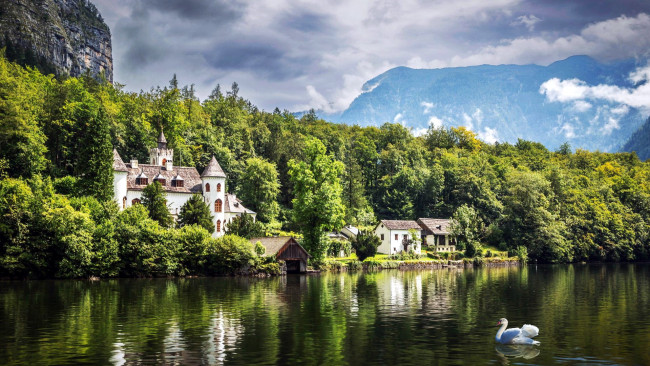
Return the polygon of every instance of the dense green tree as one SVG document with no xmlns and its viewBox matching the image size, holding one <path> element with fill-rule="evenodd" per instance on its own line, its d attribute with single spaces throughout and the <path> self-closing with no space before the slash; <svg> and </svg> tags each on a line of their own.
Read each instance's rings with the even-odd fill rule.
<svg viewBox="0 0 650 366">
<path fill-rule="evenodd" d="M 202 196 L 198 194 L 194 194 L 190 199 L 186 201 L 181 208 L 178 216 L 177 225 L 180 228 L 190 225 L 198 225 L 202 227 L 210 233 L 214 232 L 215 229 L 210 209 L 204 201 Z"/>
<path fill-rule="evenodd" d="M 240 178 L 238 186 L 238 196 L 242 199 L 246 206 L 257 213 L 257 218 L 262 221 L 267 222 L 271 222 L 275 220 L 279 212 L 279 206 L 277 202 L 278 195 L 280 191 L 280 184 L 278 178 L 278 173 L 274 164 L 257 157 L 246 159 L 244 170 Z"/>
<path fill-rule="evenodd" d="M 162 186 L 159 182 L 153 182 L 145 187 L 142 192 L 142 205 L 147 209 L 150 218 L 158 222 L 163 227 L 171 227 L 173 223 L 173 219 L 167 207 L 167 203 L 164 190 Z"/>
<path fill-rule="evenodd" d="M 360 261 L 364 261 L 367 257 L 373 257 L 377 253 L 377 249 L 381 243 L 380 238 L 375 235 L 373 231 L 369 231 L 361 230 L 358 235 L 351 240 L 352 247 L 355 251 L 357 256 Z"/>
<path fill-rule="evenodd" d="M 242 237 L 249 239 L 255 237 L 261 237 L 265 235 L 264 227 L 259 221 L 255 221 L 251 215 L 241 215 L 232 219 L 228 224 L 226 228 L 226 234 L 236 235 Z"/>
<path fill-rule="evenodd" d="M 344 225 L 345 208 L 341 199 L 342 189 L 339 176 L 343 169 L 343 163 L 334 160 L 332 156 L 327 154 L 324 144 L 316 139 L 311 139 L 306 142 L 306 146 L 304 151 L 305 161 L 290 160 L 289 165 L 289 174 L 293 183 L 295 196 L 293 200 L 294 218 L 302 230 L 304 238 L 303 244 L 312 257 L 314 261 L 319 262 L 322 258 L 326 249 L 323 235 L 326 231 L 338 229 Z"/>
</svg>

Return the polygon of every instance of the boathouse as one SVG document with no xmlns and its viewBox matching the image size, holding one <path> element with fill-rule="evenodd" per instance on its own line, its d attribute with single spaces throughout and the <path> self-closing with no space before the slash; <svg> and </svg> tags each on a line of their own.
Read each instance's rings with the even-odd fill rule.
<svg viewBox="0 0 650 366">
<path fill-rule="evenodd" d="M 251 243 L 255 244 L 259 241 L 266 249 L 264 256 L 275 256 L 277 260 L 283 260 L 286 264 L 287 273 L 307 273 L 307 263 L 310 256 L 306 250 L 292 237 L 261 237 L 249 239 Z"/>
</svg>

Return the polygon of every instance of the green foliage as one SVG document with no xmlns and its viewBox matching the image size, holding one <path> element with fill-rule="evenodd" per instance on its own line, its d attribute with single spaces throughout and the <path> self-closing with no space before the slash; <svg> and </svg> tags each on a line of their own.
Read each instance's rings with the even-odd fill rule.
<svg viewBox="0 0 650 366">
<path fill-rule="evenodd" d="M 380 238 L 375 235 L 373 231 L 360 231 L 358 235 L 351 240 L 352 247 L 355 251 L 357 256 L 360 261 L 364 261 L 367 257 L 374 257 L 381 242 Z"/>
<path fill-rule="evenodd" d="M 338 229 L 344 225 L 345 208 L 341 199 L 342 188 L 339 177 L 343 170 L 343 164 L 335 160 L 332 155 L 327 155 L 324 144 L 320 140 L 312 139 L 306 141 L 305 153 L 305 161 L 290 160 L 289 165 L 289 174 L 293 183 L 295 197 L 292 202 L 293 203 L 295 220 L 302 228 L 305 248 L 316 262 L 320 261 L 325 253 L 326 248 L 323 238 L 323 232 Z"/>
<path fill-rule="evenodd" d="M 262 221 L 267 222 L 275 221 L 279 212 L 279 206 L 277 202 L 277 198 L 280 191 L 280 184 L 278 178 L 278 173 L 274 164 L 260 158 L 255 157 L 246 159 L 244 171 L 239 180 L 238 187 L 239 196 L 248 207 L 257 213 L 257 218 Z"/>
<path fill-rule="evenodd" d="M 142 192 L 142 199 L 141 203 L 148 211 L 150 218 L 158 222 L 162 227 L 171 227 L 173 223 L 173 219 L 167 207 L 164 190 L 159 182 L 153 182 L 145 187 Z"/>
<path fill-rule="evenodd" d="M 180 228 L 190 225 L 198 225 L 202 227 L 210 233 L 214 232 L 215 229 L 210 210 L 207 204 L 205 204 L 202 196 L 198 194 L 194 194 L 181 208 L 178 217 L 177 226 Z"/>
<path fill-rule="evenodd" d="M 226 228 L 226 234 L 236 235 L 242 237 L 249 239 L 255 237 L 261 237 L 265 235 L 264 227 L 259 221 L 255 221 L 251 215 L 246 215 L 244 214 L 233 218 Z"/>
<path fill-rule="evenodd" d="M 210 241 L 208 246 L 205 251 L 205 273 L 209 275 L 222 274 L 230 274 L 245 271 L 255 264 L 255 257 L 254 246 L 247 239 L 234 235 L 226 235 Z"/>
</svg>

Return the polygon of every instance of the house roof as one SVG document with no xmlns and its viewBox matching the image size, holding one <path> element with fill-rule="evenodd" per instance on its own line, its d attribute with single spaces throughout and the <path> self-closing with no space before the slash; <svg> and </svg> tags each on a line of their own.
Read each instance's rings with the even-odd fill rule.
<svg viewBox="0 0 650 366">
<path fill-rule="evenodd" d="M 382 220 L 379 222 L 390 230 L 411 230 L 409 229 L 421 230 L 421 228 L 416 221 L 410 220 Z"/>
<path fill-rule="evenodd" d="M 301 246 L 298 243 L 293 237 L 284 236 L 282 237 L 265 237 L 251 238 L 250 241 L 253 245 L 254 244 L 259 241 L 266 249 L 264 256 L 269 256 L 278 254 L 287 244 L 294 242 L 296 246 L 300 248 L 299 250 L 303 251 L 306 257 L 310 257 L 307 251 Z"/>
<path fill-rule="evenodd" d="M 128 170 L 125 164 L 122 160 L 119 154 L 116 149 L 113 149 L 113 160 L 114 158 L 113 165 L 113 170 L 115 171 L 124 172 L 128 172 Z"/>
<path fill-rule="evenodd" d="M 133 168 L 129 162 L 125 166 L 128 172 L 127 179 L 127 190 L 141 190 L 145 188 L 145 185 L 136 185 L 136 177 L 155 177 L 158 179 L 165 179 L 165 184 L 163 188 L 166 192 L 189 193 L 202 193 L 202 182 L 198 172 L 195 167 L 180 167 L 176 166 L 169 170 L 162 166 L 143 164 L 138 164 L 138 168 Z M 184 183 L 182 187 L 172 187 L 171 182 L 175 176 L 181 177 Z M 153 183 L 151 181 L 147 183 Z"/>
<path fill-rule="evenodd" d="M 225 204 L 224 211 L 227 213 L 238 213 L 255 214 L 255 212 L 249 209 L 245 208 L 240 200 L 233 194 L 227 193 L 225 196 Z"/>
<path fill-rule="evenodd" d="M 161 129 L 161 133 L 160 134 L 157 142 L 162 143 L 167 143 L 167 141 L 162 130 Z"/>
<path fill-rule="evenodd" d="M 212 158 L 209 163 L 207 167 L 206 167 L 201 175 L 201 177 L 221 177 L 226 178 L 226 175 L 219 164 L 214 156 L 212 156 Z"/>
<path fill-rule="evenodd" d="M 452 221 L 449 219 L 422 218 L 417 220 L 417 221 L 423 229 L 433 234 L 438 235 L 446 235 L 451 234 L 450 226 Z"/>
</svg>

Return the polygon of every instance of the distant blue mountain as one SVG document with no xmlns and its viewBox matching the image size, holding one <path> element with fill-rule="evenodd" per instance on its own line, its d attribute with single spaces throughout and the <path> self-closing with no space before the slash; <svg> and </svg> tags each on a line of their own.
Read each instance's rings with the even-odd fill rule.
<svg viewBox="0 0 650 366">
<path fill-rule="evenodd" d="M 549 102 L 544 94 L 540 94 L 540 86 L 550 79 L 579 79 L 590 85 L 606 84 L 624 87 L 634 87 L 627 76 L 640 64 L 633 59 L 604 64 L 586 56 L 575 56 L 546 66 L 532 65 L 486 65 L 467 67 L 432 69 L 412 69 L 405 67 L 394 68 L 366 82 L 361 93 L 344 112 L 335 114 L 317 113 L 322 118 L 330 121 L 364 126 L 371 125 L 380 125 L 385 122 L 399 122 L 413 129 L 414 133 L 423 133 L 430 123 L 446 126 L 468 126 L 486 141 L 515 142 L 519 138 L 541 142 L 551 150 L 568 141 L 572 147 L 606 151 L 618 151 L 634 132 L 642 125 L 647 117 L 637 110 L 600 100 L 577 103 Z"/>
</svg>

